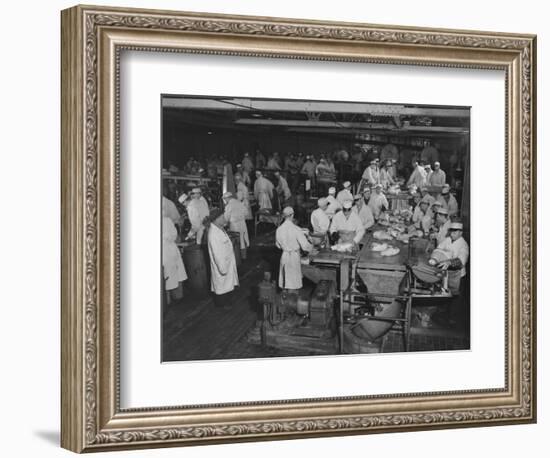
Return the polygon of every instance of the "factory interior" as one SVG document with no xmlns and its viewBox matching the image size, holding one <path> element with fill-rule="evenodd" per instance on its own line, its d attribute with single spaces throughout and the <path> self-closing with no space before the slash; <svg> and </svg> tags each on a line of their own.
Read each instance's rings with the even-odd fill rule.
<svg viewBox="0 0 550 458">
<path fill-rule="evenodd" d="M 470 224 L 470 107 L 200 96 L 162 95 L 162 308 L 161 312 L 162 362 L 398 352 L 469 350 L 470 344 L 469 258 Z"/>
</svg>

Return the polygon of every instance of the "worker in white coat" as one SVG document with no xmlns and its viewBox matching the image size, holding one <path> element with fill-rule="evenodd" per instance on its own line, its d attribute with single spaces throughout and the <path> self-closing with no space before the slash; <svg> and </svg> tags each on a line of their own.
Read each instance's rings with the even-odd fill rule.
<svg viewBox="0 0 550 458">
<path fill-rule="evenodd" d="M 445 209 L 446 208 L 449 212 L 449 217 L 457 216 L 459 212 L 458 203 L 456 199 L 450 192 L 450 185 L 446 185 L 441 189 L 441 194 L 437 197 L 437 201 L 439 201 Z"/>
<path fill-rule="evenodd" d="M 204 231 L 203 220 L 209 213 L 208 202 L 202 196 L 201 188 L 193 188 L 190 194 L 191 198 L 187 206 L 188 215 L 191 225 L 191 229 L 186 237 L 189 238 L 196 237 L 196 244 L 203 244 L 203 235 Z"/>
<path fill-rule="evenodd" d="M 281 175 L 280 171 L 275 171 L 274 175 L 278 181 L 277 183 L 276 190 L 280 200 L 282 207 L 287 206 L 292 196 L 288 183 L 285 177 Z"/>
<path fill-rule="evenodd" d="M 371 187 L 379 183 L 380 183 L 380 174 L 378 168 L 378 164 L 376 160 L 371 160 L 369 166 L 364 171 L 362 175 L 362 184 L 365 184 Z"/>
<path fill-rule="evenodd" d="M 330 225 L 330 219 L 326 213 L 328 206 L 328 202 L 326 198 L 323 197 L 318 199 L 317 204 L 318 204 L 318 208 L 312 212 L 310 218 L 312 227 L 314 233 L 321 234 L 325 234 L 328 232 Z"/>
<path fill-rule="evenodd" d="M 366 187 L 364 190 L 362 195 L 358 194 L 355 199 L 355 204 L 353 210 L 359 217 L 363 225 L 363 228 L 366 230 L 373 226 L 375 222 L 374 216 L 371 208 L 368 204 L 370 199 L 371 193 L 370 188 Z"/>
<path fill-rule="evenodd" d="M 302 230 L 294 224 L 293 220 L 294 210 L 290 207 L 285 207 L 283 211 L 284 222 L 279 227 L 276 231 L 276 246 L 282 250 L 279 273 L 279 287 L 286 290 L 296 290 L 303 287 L 300 257 L 300 250 L 311 251 L 312 247 Z"/>
<path fill-rule="evenodd" d="M 418 189 L 426 185 L 427 173 L 422 162 L 417 162 L 415 159 L 413 162 L 413 171 L 410 176 L 407 182 L 407 186 L 415 185 Z"/>
<path fill-rule="evenodd" d="M 235 196 L 229 191 L 223 194 L 222 199 L 225 205 L 224 212 L 224 217 L 228 224 L 229 231 L 238 232 L 240 237 L 240 243 L 241 259 L 247 259 L 247 249 L 250 245 L 248 231 L 246 223 L 246 219 L 247 211 L 242 202 L 235 198 Z"/>
<path fill-rule="evenodd" d="M 272 209 L 272 200 L 274 187 L 272 182 L 263 176 L 262 171 L 256 170 L 256 180 L 254 184 L 254 194 L 259 206 L 259 210 L 266 209 Z"/>
<path fill-rule="evenodd" d="M 426 196 L 424 196 L 419 203 L 415 208 L 413 212 L 412 221 L 416 228 L 422 230 L 426 234 L 428 233 L 431 226 L 433 220 L 433 216 L 430 209 L 431 203 L 430 199 Z"/>
<path fill-rule="evenodd" d="M 328 204 L 328 206 L 326 210 L 326 214 L 331 218 L 342 208 L 341 204 L 338 201 L 335 196 L 336 194 L 336 188 L 334 187 L 330 187 L 328 191 L 328 196 L 326 197 Z"/>
<path fill-rule="evenodd" d="M 378 219 L 383 211 L 389 209 L 389 204 L 385 196 L 382 191 L 382 185 L 377 183 L 372 189 L 373 191 L 368 204 L 370 206 L 375 219 Z"/>
<path fill-rule="evenodd" d="M 449 313 L 449 323 L 454 327 L 460 323 L 463 317 L 462 327 L 466 327 L 469 320 L 468 315 L 469 310 L 465 306 L 465 300 L 466 286 L 465 277 L 467 272 L 466 266 L 469 256 L 469 246 L 462 236 L 463 234 L 463 223 L 456 221 L 449 224 L 449 236 L 445 238 L 443 242 L 439 244 L 437 248 L 444 251 L 448 254 L 448 259 L 439 263 L 439 267 L 448 271 L 448 284 L 450 291 L 454 297 L 450 304 Z"/>
<path fill-rule="evenodd" d="M 253 219 L 252 211 L 250 205 L 248 188 L 244 181 L 242 177 L 235 177 L 236 188 L 237 192 L 236 199 L 242 202 L 245 207 L 246 211 L 246 220 L 250 220 Z"/>
<path fill-rule="evenodd" d="M 357 246 L 365 234 L 365 229 L 362 222 L 357 213 L 352 212 L 353 202 L 349 200 L 344 202 L 342 210 L 333 217 L 330 228 L 331 239 L 340 243 L 351 241 Z M 349 239 L 343 236 L 342 231 L 349 233 Z"/>
<path fill-rule="evenodd" d="M 207 243 L 210 263 L 211 277 L 211 291 L 214 293 L 215 305 L 221 308 L 230 308 L 232 300 L 232 293 L 235 287 L 239 285 L 239 281 L 234 251 L 232 241 L 224 229 L 226 222 L 223 211 L 215 207 L 205 219 L 204 222 L 207 232 Z"/>
<path fill-rule="evenodd" d="M 349 201 L 353 201 L 353 195 L 351 192 L 351 182 L 346 180 L 343 184 L 343 189 L 339 191 L 336 197 L 336 198 L 341 205 L 346 201 L 351 200 Z"/>
<path fill-rule="evenodd" d="M 250 176 L 254 168 L 254 165 L 252 161 L 248 152 L 245 152 L 244 156 L 241 163 L 244 171 Z"/>
<path fill-rule="evenodd" d="M 172 220 L 173 224 L 179 224 L 181 220 L 181 216 L 176 206 L 173 201 L 163 195 L 162 198 L 162 214 Z"/>
<path fill-rule="evenodd" d="M 449 218 L 448 210 L 440 206 L 436 206 L 432 211 L 435 211 L 434 220 L 434 224 L 436 231 L 430 237 L 436 241 L 436 246 L 440 245 L 449 235 L 449 230 L 451 222 Z"/>
<path fill-rule="evenodd" d="M 428 184 L 432 186 L 442 186 L 446 184 L 446 173 L 442 170 L 440 166 L 440 162 L 436 161 L 434 164 L 434 168 L 429 178 L 428 179 Z"/>
<path fill-rule="evenodd" d="M 165 290 L 167 293 L 167 299 L 169 303 L 172 297 L 171 291 L 181 289 L 181 283 L 188 278 L 182 258 L 181 254 L 176 243 L 178 233 L 174 224 L 170 217 L 163 213 L 162 224 L 162 263 L 165 286 Z"/>
</svg>

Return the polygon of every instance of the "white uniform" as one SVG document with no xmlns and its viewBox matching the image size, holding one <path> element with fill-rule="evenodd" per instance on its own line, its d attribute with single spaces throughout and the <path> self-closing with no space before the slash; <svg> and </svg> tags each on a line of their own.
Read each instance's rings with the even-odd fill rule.
<svg viewBox="0 0 550 458">
<path fill-rule="evenodd" d="M 446 182 L 446 174 L 443 170 L 439 169 L 440 170 L 434 170 L 430 175 L 428 179 L 428 184 L 434 186 L 442 186 L 447 183 Z"/>
<path fill-rule="evenodd" d="M 374 216 L 372 210 L 367 203 L 366 204 L 363 199 L 359 204 L 354 206 L 353 210 L 359 217 L 362 223 L 365 230 L 373 226 L 375 222 Z"/>
<path fill-rule="evenodd" d="M 328 232 L 330 225 L 330 219 L 322 208 L 318 208 L 312 212 L 310 217 L 312 228 L 315 233 L 324 233 Z"/>
<path fill-rule="evenodd" d="M 394 184 L 395 182 L 392 176 L 391 171 L 390 169 L 384 169 L 384 168 L 380 170 L 379 175 L 379 180 L 381 185 L 382 183 L 382 186 L 387 187 Z"/>
<path fill-rule="evenodd" d="M 432 222 L 433 218 L 433 214 L 430 209 L 427 209 L 425 213 L 421 210 L 420 205 L 417 205 L 413 212 L 412 221 L 416 226 L 417 228 L 421 229 L 426 233 L 428 232 Z"/>
<path fill-rule="evenodd" d="M 449 218 L 458 214 L 458 204 L 456 199 L 451 193 L 450 196 L 448 203 L 446 200 L 442 195 L 439 195 L 436 200 L 442 204 L 443 208 L 447 209 L 449 213 Z"/>
<path fill-rule="evenodd" d="M 326 213 L 330 218 L 333 217 L 336 212 L 342 208 L 342 206 L 338 200 L 332 195 L 330 195 L 326 197 L 328 204 L 327 210 L 325 211 Z"/>
<path fill-rule="evenodd" d="M 162 215 L 170 218 L 174 224 L 178 223 L 180 219 L 180 215 L 175 204 L 169 199 L 162 195 Z"/>
<path fill-rule="evenodd" d="M 271 199 L 273 195 L 274 186 L 271 181 L 262 176 L 256 179 L 254 186 L 254 194 L 258 203 L 260 209 L 271 209 L 272 207 Z"/>
<path fill-rule="evenodd" d="M 186 272 L 182 259 L 181 254 L 175 242 L 177 237 L 177 230 L 171 218 L 167 216 L 163 216 L 162 225 L 162 261 L 165 283 L 165 288 L 167 291 L 176 289 L 180 283 L 188 278 Z"/>
<path fill-rule="evenodd" d="M 201 198 L 197 199 L 192 198 L 187 207 L 188 216 L 191 224 L 191 229 L 189 233 L 190 236 L 196 234 L 196 239 L 198 244 L 200 244 L 202 240 L 204 229 L 203 221 L 205 217 L 209 215 L 209 210 L 208 205 L 205 199 L 201 195 Z"/>
<path fill-rule="evenodd" d="M 365 229 L 362 222 L 357 213 L 351 211 L 346 219 L 344 212 L 337 213 L 332 220 L 330 231 L 331 234 L 335 232 L 342 231 L 354 231 L 355 235 L 353 241 L 357 244 L 361 241 L 365 233 Z"/>
<path fill-rule="evenodd" d="M 452 222 L 448 219 L 439 229 L 436 236 L 437 243 L 438 245 L 440 244 L 447 238 L 448 234 L 449 227 L 451 223 Z"/>
<path fill-rule="evenodd" d="M 224 230 L 221 229 L 212 223 L 209 228 L 207 237 L 211 271 L 211 290 L 218 295 L 224 294 L 229 292 L 239 285 L 239 281 L 232 241 Z"/>
<path fill-rule="evenodd" d="M 389 210 L 389 205 L 387 200 L 384 194 L 380 193 L 380 194 L 373 193 L 370 198 L 368 204 L 371 208 L 373 214 L 375 218 L 378 218 L 382 210 L 382 206 Z"/>
<path fill-rule="evenodd" d="M 342 206 L 344 202 L 348 200 L 353 201 L 353 196 L 351 192 L 347 189 L 342 189 L 342 190 L 338 192 L 336 198 Z"/>
<path fill-rule="evenodd" d="M 379 170 L 376 169 L 369 166 L 364 171 L 362 175 L 362 179 L 366 181 L 368 184 L 372 186 L 380 183 L 380 175 Z"/>
<path fill-rule="evenodd" d="M 225 218 L 228 222 L 230 231 L 237 232 L 240 234 L 240 248 L 245 249 L 250 245 L 247 227 L 245 219 L 247 212 L 243 203 L 234 198 L 230 198 L 225 208 L 224 213 Z"/>
<path fill-rule="evenodd" d="M 246 172 L 249 174 L 251 173 L 254 168 L 254 166 L 252 160 L 248 157 L 244 157 L 241 164 L 245 172 Z"/>
<path fill-rule="evenodd" d="M 283 195 L 284 201 L 288 200 L 291 196 L 291 192 L 286 179 L 282 176 L 280 176 L 278 180 L 277 190 L 278 194 Z"/>
<path fill-rule="evenodd" d="M 309 251 L 313 248 L 306 238 L 302 230 L 291 221 L 287 219 L 276 231 L 276 245 L 283 251 L 280 262 L 279 279 L 278 283 L 280 288 L 287 289 L 298 289 L 302 288 L 302 276 L 300 258 L 300 248 L 305 251 Z"/>
<path fill-rule="evenodd" d="M 237 185 L 237 199 L 242 202 L 245 207 L 247 213 L 245 219 L 252 219 L 252 213 L 249 200 L 249 192 L 247 187 L 244 183 L 240 182 Z"/>
<path fill-rule="evenodd" d="M 418 165 L 412 173 L 407 183 L 408 187 L 409 186 L 413 184 L 420 188 L 426 185 L 426 181 L 427 173 L 424 168 L 419 165 Z"/>
<path fill-rule="evenodd" d="M 461 261 L 463 266 L 460 272 L 461 277 L 464 277 L 466 274 L 466 269 L 465 267 L 468 260 L 469 254 L 469 247 L 466 241 L 461 237 L 453 242 L 450 237 L 446 237 L 443 242 L 440 243 L 437 248 L 443 250 L 449 254 L 450 259 L 459 258 Z"/>
</svg>

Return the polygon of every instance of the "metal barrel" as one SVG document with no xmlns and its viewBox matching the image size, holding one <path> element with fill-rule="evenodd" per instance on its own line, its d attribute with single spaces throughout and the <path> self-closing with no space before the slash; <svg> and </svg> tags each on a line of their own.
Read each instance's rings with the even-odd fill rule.
<svg viewBox="0 0 550 458">
<path fill-rule="evenodd" d="M 227 231 L 227 233 L 230 238 L 232 242 L 237 266 L 238 267 L 241 265 L 242 261 L 240 247 L 240 234 L 239 232 L 231 231 Z"/>
<path fill-rule="evenodd" d="M 209 292 L 206 258 L 203 248 L 199 245 L 194 244 L 183 247 L 183 259 L 188 278 L 189 284 L 192 290 L 201 294 Z"/>
</svg>

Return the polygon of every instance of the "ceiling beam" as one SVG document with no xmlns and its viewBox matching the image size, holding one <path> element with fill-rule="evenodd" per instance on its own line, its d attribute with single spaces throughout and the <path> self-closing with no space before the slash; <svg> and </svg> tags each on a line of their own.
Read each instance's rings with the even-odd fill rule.
<svg viewBox="0 0 550 458">
<path fill-rule="evenodd" d="M 407 116 L 454 117 L 466 118 L 470 116 L 470 109 L 466 107 L 425 107 L 414 105 L 392 104 L 384 104 L 349 102 L 294 101 L 290 100 L 255 100 L 244 98 L 213 98 L 163 97 L 162 102 L 162 107 L 169 108 L 204 110 L 228 110 L 266 112 L 314 112 L 353 113 L 386 116 L 402 115 Z"/>
</svg>

